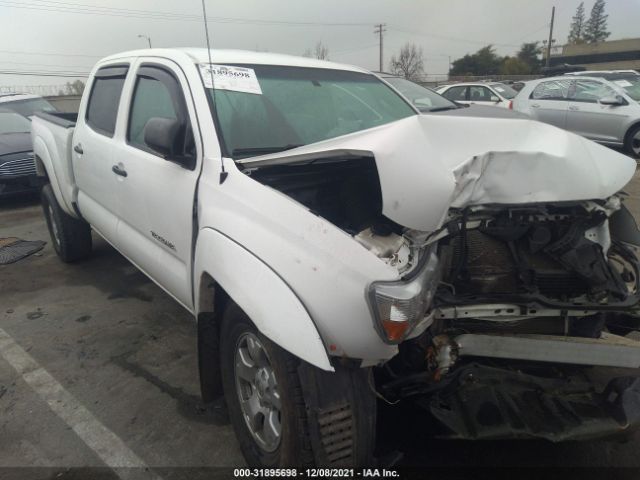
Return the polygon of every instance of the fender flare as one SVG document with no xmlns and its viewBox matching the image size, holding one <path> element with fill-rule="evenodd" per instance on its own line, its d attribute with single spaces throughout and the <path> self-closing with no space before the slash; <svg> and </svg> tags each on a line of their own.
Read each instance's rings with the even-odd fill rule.
<svg viewBox="0 0 640 480">
<path fill-rule="evenodd" d="M 53 192 L 60 206 L 65 212 L 73 217 L 77 217 L 76 213 L 70 205 L 68 205 L 61 189 L 55 168 L 54 168 L 50 153 L 45 141 L 39 137 L 35 137 L 33 140 L 33 150 L 36 161 L 37 175 L 48 178 L 49 182 L 52 186 Z M 40 172 L 40 165 L 41 164 L 45 172 Z"/>
<path fill-rule="evenodd" d="M 305 361 L 325 371 L 334 371 L 319 333 L 306 308 L 287 283 L 271 268 L 243 246 L 220 232 L 211 228 L 204 228 L 199 232 L 194 260 L 195 268 L 194 290 L 197 296 L 195 306 L 203 305 L 201 281 L 209 275 L 250 318 L 261 333 L 287 351 Z"/>
</svg>

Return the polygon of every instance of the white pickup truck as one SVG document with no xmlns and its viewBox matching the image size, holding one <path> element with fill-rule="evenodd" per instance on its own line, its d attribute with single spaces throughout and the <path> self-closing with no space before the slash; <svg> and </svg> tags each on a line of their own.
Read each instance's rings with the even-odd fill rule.
<svg viewBox="0 0 640 480">
<path fill-rule="evenodd" d="M 44 177 L 43 208 L 55 249 L 63 261 L 77 261 L 91 253 L 91 231 L 99 234 L 196 317 L 201 387 L 205 401 L 223 394 L 242 450 L 250 466 L 373 465 L 378 401 L 399 409 L 420 408 L 436 419 L 434 434 L 452 438 L 538 437 L 555 441 L 608 435 L 633 428 L 640 422 L 639 344 L 624 335 L 637 328 L 640 271 L 634 245 L 640 244 L 638 230 L 619 193 L 635 172 L 634 160 L 555 127 L 524 119 L 493 119 L 422 115 L 384 80 L 358 67 L 274 54 L 196 49 L 153 49 L 119 54 L 101 60 L 92 71 L 77 116 L 40 113 L 33 120 L 32 135 L 39 176 Z M 604 383 L 589 376 L 593 366 L 616 367 Z"/>
</svg>

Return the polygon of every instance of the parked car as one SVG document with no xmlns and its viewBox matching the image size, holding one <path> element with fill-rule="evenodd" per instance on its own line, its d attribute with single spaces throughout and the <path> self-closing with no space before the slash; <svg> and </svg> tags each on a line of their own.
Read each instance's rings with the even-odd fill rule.
<svg viewBox="0 0 640 480">
<path fill-rule="evenodd" d="M 433 114 L 484 117 L 493 118 L 529 118 L 525 114 L 493 106 L 464 104 L 451 101 L 431 89 L 415 83 L 407 79 L 392 74 L 381 72 L 374 72 L 398 91 L 410 101 L 421 113 Z"/>
<path fill-rule="evenodd" d="M 10 93 L 8 94 L 0 94 L 0 108 L 11 110 L 30 119 L 36 112 L 46 112 L 50 113 L 58 111 L 50 102 L 40 96 L 28 94 L 14 93 Z"/>
<path fill-rule="evenodd" d="M 448 99 L 460 103 L 475 104 L 495 106 L 506 108 L 510 108 L 512 99 L 516 96 L 518 92 L 507 85 L 500 83 L 489 83 L 480 82 L 476 83 L 462 83 L 440 87 L 436 91 Z"/>
<path fill-rule="evenodd" d="M 30 134 L 31 124 L 26 118 L 10 110 L 0 109 L 0 195 L 32 191 L 37 185 L 36 169 Z"/>
<path fill-rule="evenodd" d="M 586 71 L 566 73 L 565 75 L 576 76 L 581 76 L 598 77 L 603 78 L 610 81 L 626 79 L 630 77 L 632 78 L 639 77 L 640 73 L 634 70 L 606 70 L 604 71 Z"/>
<path fill-rule="evenodd" d="M 195 316 L 197 323 L 200 382 L 206 402 L 223 393 L 239 443 L 249 466 L 372 465 L 379 397 L 409 412 L 423 411 L 435 417 L 434 434 L 461 439 L 536 437 L 555 441 L 596 437 L 628 431 L 640 423 L 640 343 L 613 333 L 638 326 L 640 266 L 630 244 L 640 245 L 638 229 L 618 193 L 635 174 L 633 159 L 562 130 L 536 121 L 421 115 L 407 100 L 373 74 L 357 67 L 269 53 L 191 49 L 149 49 L 112 55 L 98 62 L 90 74 L 77 119 L 38 112 L 31 123 L 38 170 L 46 184 L 42 192 L 43 210 L 55 250 L 63 261 L 77 261 L 91 254 L 92 229 L 109 242 Z M 631 369 L 606 371 L 602 386 L 589 376 L 594 364 Z"/>
<path fill-rule="evenodd" d="M 568 130 L 605 145 L 621 148 L 636 158 L 640 157 L 640 84 L 640 77 L 609 81 L 603 78 L 591 77 L 576 77 L 563 76 L 530 81 L 514 100 L 513 108 L 529 115 L 537 120 Z"/>
</svg>

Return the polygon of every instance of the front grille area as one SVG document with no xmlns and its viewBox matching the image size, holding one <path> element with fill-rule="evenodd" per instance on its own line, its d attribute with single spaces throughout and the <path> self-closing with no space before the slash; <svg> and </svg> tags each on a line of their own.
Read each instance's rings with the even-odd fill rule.
<svg viewBox="0 0 640 480">
<path fill-rule="evenodd" d="M 0 176 L 21 176 L 36 175 L 36 167 L 34 155 L 32 152 L 8 155 L 0 158 Z"/>
</svg>

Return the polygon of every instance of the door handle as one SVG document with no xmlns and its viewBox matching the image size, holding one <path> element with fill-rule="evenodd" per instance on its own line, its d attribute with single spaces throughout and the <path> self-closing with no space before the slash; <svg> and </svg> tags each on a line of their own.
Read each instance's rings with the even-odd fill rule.
<svg viewBox="0 0 640 480">
<path fill-rule="evenodd" d="M 116 174 L 123 177 L 127 177 L 127 172 L 122 168 L 117 165 L 113 165 L 112 167 L 112 171 Z"/>
<path fill-rule="evenodd" d="M 79 143 L 73 147 L 73 149 L 77 154 L 83 155 L 83 149 L 81 144 Z"/>
<path fill-rule="evenodd" d="M 579 107 L 575 106 L 569 106 L 569 110 L 574 111 L 580 110 L 579 109 Z"/>
<path fill-rule="evenodd" d="M 531 107 L 535 108 L 539 108 L 540 106 L 540 104 L 534 103 L 536 104 L 531 104 Z"/>
</svg>

